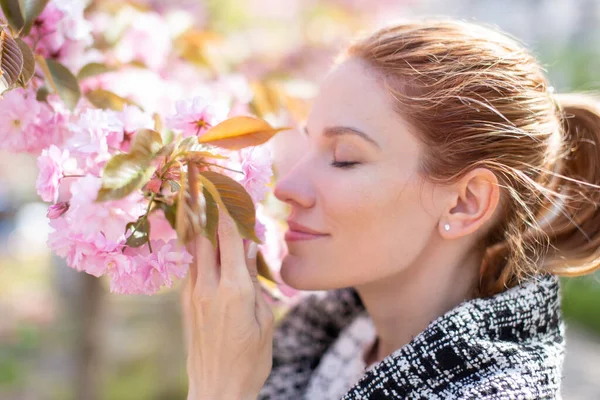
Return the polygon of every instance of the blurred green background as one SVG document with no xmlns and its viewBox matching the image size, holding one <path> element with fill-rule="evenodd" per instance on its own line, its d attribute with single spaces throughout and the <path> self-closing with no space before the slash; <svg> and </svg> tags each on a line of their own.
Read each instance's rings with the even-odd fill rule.
<svg viewBox="0 0 600 400">
<path fill-rule="evenodd" d="M 0 153 L 0 398 L 9 400 L 66 399 L 96 400 L 185 399 L 187 391 L 177 288 L 153 297 L 112 295 L 94 278 L 76 272 L 51 255 L 46 247 L 46 205 L 39 203 L 34 190 L 37 171 L 34 157 Z M 283 47 L 290 52 L 284 60 L 294 72 L 316 81 L 321 77 L 335 52 L 356 30 L 391 20 L 422 16 L 451 16 L 495 25 L 519 38 L 535 53 L 544 65 L 557 92 L 598 90 L 600 83 L 600 2 L 596 0 L 383 0 L 290 0 L 207 1 L 202 15 L 218 32 L 261 31 L 259 37 L 279 36 L 282 41 L 271 44 L 275 53 Z M 563 399 L 600 399 L 600 273 L 592 276 L 562 280 L 563 308 L 567 324 L 567 356 L 564 370 Z M 155 1 L 147 1 L 157 7 L 189 7 L 190 1 Z M 301 18 L 290 14 L 290 10 L 304 10 Z M 246 40 L 258 40 L 250 34 Z"/>
</svg>

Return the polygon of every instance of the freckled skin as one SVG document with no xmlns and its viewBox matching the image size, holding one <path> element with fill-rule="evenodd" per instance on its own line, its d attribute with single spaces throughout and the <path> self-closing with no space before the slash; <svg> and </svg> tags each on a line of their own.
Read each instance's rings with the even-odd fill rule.
<svg viewBox="0 0 600 400">
<path fill-rule="evenodd" d="M 281 268 L 282 278 L 290 285 L 300 289 L 312 290 L 329 289 L 356 285 L 385 278 L 402 270 L 414 262 L 430 243 L 431 236 L 437 228 L 439 207 L 432 201 L 435 187 L 421 179 L 417 173 L 421 145 L 402 119 L 392 108 L 391 99 L 381 84 L 360 60 L 348 60 L 337 67 L 323 81 L 306 124 L 308 132 L 303 154 L 278 182 L 275 194 L 281 200 L 291 205 L 291 219 L 318 231 L 332 235 L 321 239 L 288 243 L 288 254 Z M 348 126 L 364 132 L 379 144 L 380 149 L 359 137 L 352 135 L 329 138 L 322 135 L 324 128 L 332 126 Z M 349 169 L 341 169 L 330 165 L 334 159 L 338 161 L 361 163 Z"/>
<path fill-rule="evenodd" d="M 279 271 L 284 282 L 298 290 L 328 290 L 349 287 L 356 289 L 375 325 L 378 339 L 369 362 L 382 359 L 411 340 L 433 320 L 472 296 L 478 279 L 483 253 L 476 245 L 498 208 L 499 191 L 497 178 L 489 169 L 477 168 L 455 182 L 446 184 L 434 184 L 420 176 L 418 167 L 424 148 L 417 135 L 394 109 L 391 95 L 365 63 L 351 58 L 336 66 L 322 83 L 306 123 L 308 134 L 300 144 L 300 134 L 294 138 L 294 145 L 285 149 L 275 191 L 276 197 L 290 206 L 290 220 L 329 236 L 307 241 L 287 241 L 288 252 Z M 357 129 L 375 141 L 375 145 L 355 134 L 330 135 L 331 126 Z M 348 168 L 332 165 L 333 161 L 359 163 Z M 443 229 L 447 223 L 451 230 Z"/>
</svg>

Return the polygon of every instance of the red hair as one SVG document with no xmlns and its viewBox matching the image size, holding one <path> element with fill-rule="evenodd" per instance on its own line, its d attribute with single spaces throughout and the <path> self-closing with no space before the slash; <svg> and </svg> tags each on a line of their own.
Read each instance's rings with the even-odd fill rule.
<svg viewBox="0 0 600 400">
<path fill-rule="evenodd" d="M 590 272 L 600 267 L 600 137 L 600 108 L 593 98 L 582 95 L 558 95 L 553 93 L 540 65 L 520 44 L 497 31 L 473 24 L 456 21 L 425 20 L 385 28 L 350 45 L 342 56 L 363 59 L 381 76 L 402 117 L 410 123 L 427 150 L 422 160 L 422 175 L 433 182 L 446 183 L 457 180 L 476 167 L 486 167 L 496 174 L 501 186 L 502 217 L 488 233 L 482 243 L 486 252 L 482 261 L 479 293 L 483 296 L 494 294 L 518 283 L 522 277 L 545 272 L 571 276 Z"/>
</svg>

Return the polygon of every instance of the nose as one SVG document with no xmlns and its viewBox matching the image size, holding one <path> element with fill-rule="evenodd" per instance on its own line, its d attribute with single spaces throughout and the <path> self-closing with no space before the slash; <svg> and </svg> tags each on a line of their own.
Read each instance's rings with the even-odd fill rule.
<svg viewBox="0 0 600 400">
<path fill-rule="evenodd" d="M 298 160 L 288 171 L 284 176 L 278 177 L 274 190 L 274 194 L 277 199 L 290 205 L 303 208 L 309 208 L 313 206 L 315 201 L 315 195 L 314 188 L 311 176 L 310 165 L 309 161 L 307 157 L 303 157 Z"/>
</svg>

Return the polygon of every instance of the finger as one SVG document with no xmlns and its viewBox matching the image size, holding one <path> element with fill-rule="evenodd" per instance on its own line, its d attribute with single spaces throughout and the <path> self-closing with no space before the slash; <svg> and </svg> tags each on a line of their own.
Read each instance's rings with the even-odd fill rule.
<svg viewBox="0 0 600 400">
<path fill-rule="evenodd" d="M 245 260 L 248 272 L 251 280 L 254 286 L 256 296 L 261 296 L 261 290 L 260 283 L 258 279 L 257 264 L 257 256 L 258 248 L 256 243 L 250 241 L 247 245 L 245 255 L 246 255 Z"/>
<path fill-rule="evenodd" d="M 180 297 L 182 309 L 182 321 L 184 338 L 185 348 L 188 353 L 191 351 L 192 343 L 192 333 L 195 321 L 195 317 L 192 299 L 192 289 L 191 276 L 188 274 L 183 283 Z"/>
<path fill-rule="evenodd" d="M 208 238 L 201 234 L 200 234 L 193 240 L 194 244 L 195 256 L 194 269 L 196 270 L 197 278 L 194 284 L 192 294 L 193 296 L 204 295 L 212 293 L 217 289 L 219 281 L 219 273 L 217 261 L 217 251 Z"/>
<path fill-rule="evenodd" d="M 219 238 L 219 251 L 221 263 L 221 279 L 230 282 L 235 282 L 242 285 L 244 281 L 249 282 L 247 269 L 245 263 L 245 259 L 243 241 L 234 222 L 225 210 L 219 209 L 218 240 Z"/>
</svg>

